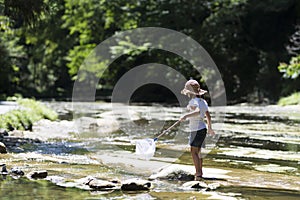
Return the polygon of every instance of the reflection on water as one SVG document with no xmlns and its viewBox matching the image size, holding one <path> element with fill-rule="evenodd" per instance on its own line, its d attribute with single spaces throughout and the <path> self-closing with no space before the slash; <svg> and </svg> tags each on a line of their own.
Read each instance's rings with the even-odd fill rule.
<svg viewBox="0 0 300 200">
<path fill-rule="evenodd" d="M 0 195 L 2 200 L 23 199 L 21 200 L 44 199 L 59 199 L 66 200 L 71 198 L 76 199 L 84 199 L 90 197 L 89 192 L 85 191 L 80 191 L 77 189 L 71 188 L 67 188 L 59 187 L 47 181 L 37 181 L 33 182 L 25 178 L 21 178 L 16 180 L 8 176 L 7 178 L 1 181 L 1 191 Z"/>
<path fill-rule="evenodd" d="M 295 199 L 299 196 L 300 184 L 299 150 L 300 146 L 300 107 L 258 106 L 229 106 L 211 108 L 214 128 L 218 135 L 215 146 L 204 159 L 204 167 L 213 169 L 206 170 L 212 177 L 217 169 L 225 169 L 229 178 L 223 186 L 215 192 L 183 191 L 180 188 L 181 183 L 167 182 L 155 182 L 153 191 L 134 194 L 129 194 L 118 191 L 102 194 L 95 192 L 85 192 L 75 189 L 68 189 L 45 182 L 36 182 L 28 185 L 26 179 L 13 180 L 9 179 L 1 181 L 1 196 L 5 199 L 19 199 L 20 193 L 29 198 L 37 195 L 44 199 L 71 197 L 81 199 L 92 197 L 112 199 L 123 198 L 163 199 L 167 197 L 177 199 L 184 199 L 192 197 L 204 199 L 210 197 L 215 198 L 236 199 Z M 146 161 L 136 158 L 134 140 L 154 137 L 174 123 L 181 116 L 183 109 L 176 107 L 164 107 L 160 105 L 144 106 L 130 106 L 126 114 L 111 111 L 111 103 L 78 103 L 79 110 L 72 110 L 71 103 L 49 103 L 49 105 L 59 112 L 63 119 L 72 120 L 71 116 L 75 112 L 77 132 L 75 128 L 70 129 L 70 124 L 75 121 L 54 124 L 56 128 L 48 128 L 43 124 L 34 135 L 38 135 L 42 138 L 47 135 L 45 142 L 24 144 L 10 148 L 10 154 L 2 156 L 1 163 L 5 163 L 9 166 L 22 166 L 25 171 L 35 167 L 48 170 L 51 175 L 58 175 L 69 180 L 89 176 L 124 179 L 135 177 L 147 178 L 154 171 L 161 167 L 175 163 L 193 166 L 187 143 L 188 130 L 187 123 L 183 123 L 175 128 L 169 133 L 160 138 L 156 145 L 156 153 L 153 159 Z M 19 189 L 15 191 L 16 184 Z"/>
</svg>

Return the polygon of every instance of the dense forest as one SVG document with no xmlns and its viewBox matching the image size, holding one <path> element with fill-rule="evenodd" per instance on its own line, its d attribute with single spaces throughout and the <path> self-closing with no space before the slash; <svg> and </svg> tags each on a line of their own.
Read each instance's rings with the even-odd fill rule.
<svg viewBox="0 0 300 200">
<path fill-rule="evenodd" d="M 80 65 L 89 53 L 102 41 L 121 31 L 142 27 L 162 27 L 178 31 L 189 36 L 201 44 L 208 52 L 220 70 L 226 89 L 227 98 L 230 103 L 249 101 L 261 102 L 267 100 L 274 103 L 281 97 L 299 91 L 300 81 L 298 77 L 300 70 L 300 0 L 193 0 L 189 1 L 177 0 L 100 0 L 0 0 L 0 96 L 2 100 L 9 96 L 20 95 L 25 97 L 65 99 L 71 99 L 73 85 Z M 186 77 L 193 77 L 200 80 L 201 75 L 195 73 L 190 63 L 171 53 L 158 50 L 154 51 L 142 50 L 144 51 L 130 51 L 110 65 L 104 76 L 104 80 L 99 83 L 99 95 L 108 95 L 119 78 L 134 66 L 152 62 L 164 64 L 177 69 Z M 167 90 L 165 88 L 155 86 L 144 88 L 149 93 L 155 87 L 156 95 L 160 95 L 159 91 Z M 139 101 L 146 97 L 142 94 Z"/>
</svg>

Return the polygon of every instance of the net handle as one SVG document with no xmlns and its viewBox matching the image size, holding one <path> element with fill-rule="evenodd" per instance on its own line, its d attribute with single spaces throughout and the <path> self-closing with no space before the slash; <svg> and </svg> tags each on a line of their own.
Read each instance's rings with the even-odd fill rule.
<svg viewBox="0 0 300 200">
<path fill-rule="evenodd" d="M 154 137 L 154 141 L 158 140 L 158 138 L 162 136 L 166 133 L 168 132 L 175 126 L 179 123 L 180 123 L 180 120 L 177 121 L 171 126 L 167 129 L 165 130 L 155 138 Z"/>
</svg>

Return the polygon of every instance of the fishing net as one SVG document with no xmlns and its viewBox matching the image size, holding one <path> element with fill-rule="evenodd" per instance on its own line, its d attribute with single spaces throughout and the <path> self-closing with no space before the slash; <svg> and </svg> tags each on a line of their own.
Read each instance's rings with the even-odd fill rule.
<svg viewBox="0 0 300 200">
<path fill-rule="evenodd" d="M 152 157 L 154 156 L 155 152 L 155 147 L 156 149 L 155 142 L 153 139 L 147 138 L 148 139 L 137 140 L 136 143 L 136 149 L 135 153 L 141 157 L 142 158 L 148 160 Z"/>
</svg>

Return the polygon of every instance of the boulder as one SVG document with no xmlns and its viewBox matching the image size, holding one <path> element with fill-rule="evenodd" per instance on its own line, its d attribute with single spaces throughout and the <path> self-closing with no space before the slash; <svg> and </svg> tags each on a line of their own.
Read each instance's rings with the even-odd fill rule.
<svg viewBox="0 0 300 200">
<path fill-rule="evenodd" d="M 28 174 L 28 178 L 35 179 L 43 179 L 47 177 L 48 173 L 46 170 L 41 170 L 43 171 L 33 171 Z"/>
<path fill-rule="evenodd" d="M 126 191 L 134 191 L 145 190 L 149 190 L 151 187 L 151 183 L 149 181 L 140 179 L 131 179 L 127 180 L 122 183 L 121 190 Z"/>
<path fill-rule="evenodd" d="M 154 174 L 149 177 L 150 180 L 157 179 L 167 180 L 184 181 L 190 181 L 194 180 L 194 173 L 193 175 L 194 170 L 193 166 L 189 166 L 181 165 L 173 164 L 175 165 L 170 165 L 169 167 L 161 169 L 158 173 Z"/>
<path fill-rule="evenodd" d="M 153 174 L 149 177 L 149 180 L 159 179 L 164 180 L 171 180 L 188 181 L 192 181 L 194 180 L 194 176 L 195 170 L 194 166 L 190 165 L 175 164 L 171 164 L 171 165 L 162 168 L 157 172 Z M 203 168 L 203 172 L 205 175 L 208 174 L 212 177 L 206 177 L 202 178 L 206 181 L 207 180 L 222 181 L 226 181 L 230 176 L 226 175 L 231 171 L 227 170 L 220 169 L 214 168 Z"/>
<path fill-rule="evenodd" d="M 0 153 L 7 153 L 7 149 L 4 143 L 0 142 Z"/>
</svg>

